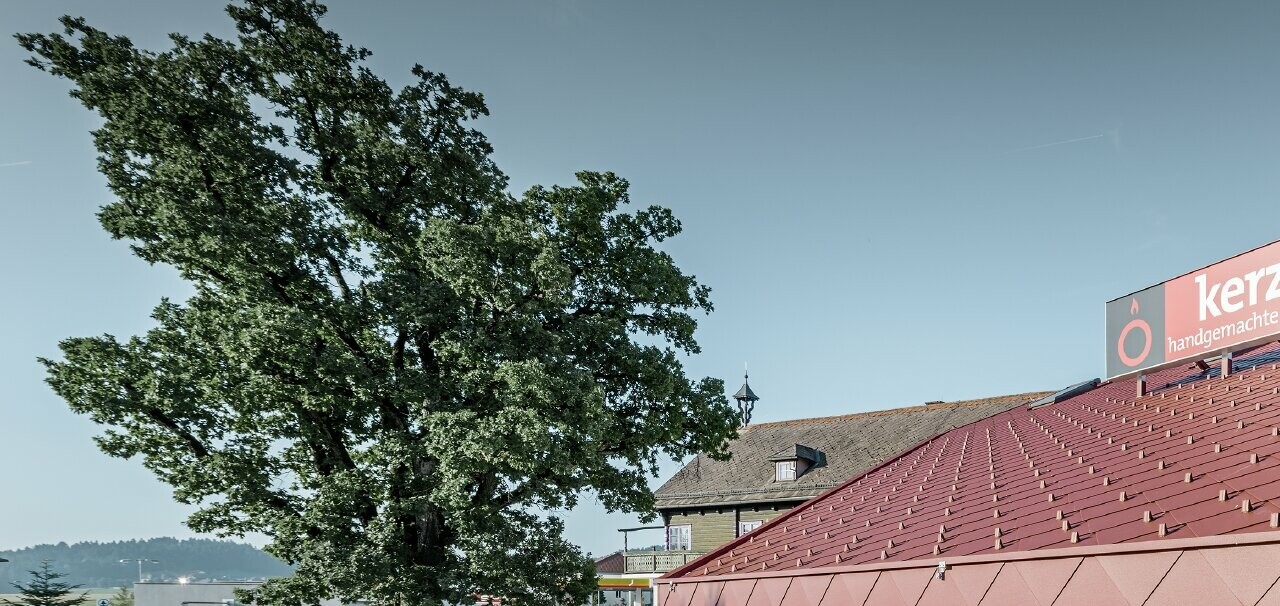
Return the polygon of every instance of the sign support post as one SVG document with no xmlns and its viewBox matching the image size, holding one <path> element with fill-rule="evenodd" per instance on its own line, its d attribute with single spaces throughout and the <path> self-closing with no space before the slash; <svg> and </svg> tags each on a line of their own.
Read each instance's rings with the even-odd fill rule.
<svg viewBox="0 0 1280 606">
<path fill-rule="evenodd" d="M 1233 356 L 1231 351 L 1227 350 L 1222 353 L 1220 357 L 1221 367 L 1220 376 L 1224 378 L 1230 376 Z"/>
<path fill-rule="evenodd" d="M 1135 381 L 1136 385 L 1136 397 L 1140 398 L 1147 394 L 1146 376 L 1145 373 L 1139 372 Z"/>
</svg>

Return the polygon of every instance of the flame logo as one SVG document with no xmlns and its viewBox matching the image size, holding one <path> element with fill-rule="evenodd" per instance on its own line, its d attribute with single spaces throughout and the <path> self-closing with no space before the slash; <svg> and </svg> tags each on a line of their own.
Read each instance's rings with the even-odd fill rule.
<svg viewBox="0 0 1280 606">
<path fill-rule="evenodd" d="M 1133 368 L 1142 363 L 1150 354 L 1152 342 L 1152 333 L 1149 324 L 1140 318 L 1134 317 L 1121 331 L 1117 340 L 1117 353 L 1120 361 L 1128 367 Z M 1140 331 L 1145 335 L 1143 349 L 1139 355 L 1130 358 L 1125 349 L 1125 342 L 1130 332 L 1136 329 Z M 1135 316 L 1140 312 L 1140 307 L 1136 297 L 1131 300 L 1130 311 L 1131 315 Z"/>
</svg>

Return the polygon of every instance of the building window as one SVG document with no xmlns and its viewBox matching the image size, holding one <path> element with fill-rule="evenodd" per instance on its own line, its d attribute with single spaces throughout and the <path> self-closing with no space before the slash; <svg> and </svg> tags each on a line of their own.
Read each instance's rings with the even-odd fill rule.
<svg viewBox="0 0 1280 606">
<path fill-rule="evenodd" d="M 667 527 L 667 549 L 673 551 L 686 551 L 691 550 L 691 534 L 692 526 L 687 525 L 673 525 Z"/>
<path fill-rule="evenodd" d="M 758 528 L 763 525 L 763 521 L 743 521 L 738 523 L 738 536 L 742 536 Z"/>
<path fill-rule="evenodd" d="M 777 461 L 775 464 L 775 481 L 791 481 L 796 479 L 797 464 L 797 460 L 788 460 L 784 461 Z"/>
<path fill-rule="evenodd" d="M 783 449 L 770 456 L 768 460 L 775 463 L 775 481 L 794 481 L 803 476 L 811 467 L 820 467 L 826 464 L 826 455 L 816 449 L 796 443 L 793 447 Z"/>
</svg>

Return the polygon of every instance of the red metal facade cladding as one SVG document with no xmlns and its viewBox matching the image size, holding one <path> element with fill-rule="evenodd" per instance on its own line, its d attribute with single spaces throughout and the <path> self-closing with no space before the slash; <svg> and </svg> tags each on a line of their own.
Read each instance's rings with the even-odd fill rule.
<svg viewBox="0 0 1280 606">
<path fill-rule="evenodd" d="M 822 569 L 804 569 L 762 576 L 732 575 L 728 578 L 704 577 L 692 582 L 663 583 L 659 590 L 660 606 L 732 606 L 741 604 L 784 606 L 1131 606 L 1280 605 L 1280 532 L 1255 533 L 1237 542 L 1230 537 L 1198 538 L 1117 546 L 1089 546 L 1002 555 L 965 556 L 949 565 L 939 578 L 935 562 L 920 561 L 841 567 L 827 572 Z"/>
<path fill-rule="evenodd" d="M 1152 600 L 1179 580 L 1147 577 L 1171 557 L 1165 572 L 1177 565 L 1226 579 L 1208 556 L 1131 555 L 1081 560 L 1070 572 L 1062 562 L 995 566 L 1020 552 L 1087 548 L 1273 531 L 1280 519 L 1280 368 L 1273 363 L 1279 349 L 1273 344 L 1250 353 L 1255 365 L 1225 377 L 1202 378 L 1202 370 L 1191 364 L 1149 376 L 1152 393 L 1137 399 L 1134 381 L 1115 381 L 1065 401 L 1033 409 L 1019 408 L 941 434 L 665 577 L 662 606 L 819 604 L 811 595 L 822 593 L 822 604 L 975 603 L 1133 604 L 1145 586 Z M 879 567 L 874 580 L 833 576 L 820 593 L 808 580 L 802 596 L 788 597 L 794 579 L 853 566 Z M 996 561 L 965 572 L 954 584 L 930 583 L 936 561 L 990 555 Z M 1215 586 L 1208 582 L 1189 585 L 1192 603 L 1218 604 Z M 1272 582 L 1280 573 L 1280 553 L 1268 548 L 1265 562 Z M 1097 580 L 1098 591 L 1070 589 L 1076 578 Z M 1170 589 L 1167 597 L 1150 603 L 1179 603 L 1180 593 Z M 924 562 L 918 567 L 894 568 L 896 562 Z M 991 581 L 975 602 L 977 588 L 989 577 Z M 1048 589 L 1060 582 L 1059 590 L 1046 602 Z M 1119 596 L 1110 602 L 1097 596 L 1109 592 Z M 1250 358 L 1242 358 L 1236 367 L 1250 366 Z"/>
</svg>

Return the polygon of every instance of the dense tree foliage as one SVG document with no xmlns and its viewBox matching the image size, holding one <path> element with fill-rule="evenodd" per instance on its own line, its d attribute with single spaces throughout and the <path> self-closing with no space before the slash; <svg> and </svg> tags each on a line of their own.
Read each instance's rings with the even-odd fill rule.
<svg viewBox="0 0 1280 606">
<path fill-rule="evenodd" d="M 26 583 L 15 582 L 10 585 L 18 591 L 17 600 L 0 599 L 0 603 L 6 606 L 79 606 L 88 597 L 86 593 L 76 591 L 80 586 L 60 581 L 67 576 L 54 570 L 50 561 L 44 560 L 38 568 L 29 571 L 30 581 Z"/>
<path fill-rule="evenodd" d="M 12 562 L 0 566 L 0 582 L 6 583 L 17 580 L 19 572 L 39 566 L 42 561 L 51 560 L 57 572 L 64 573 L 68 582 L 92 588 L 129 587 L 137 580 L 137 568 L 135 564 L 120 563 L 122 559 L 151 559 L 159 562 L 145 564 L 144 573 L 148 579 L 172 581 L 184 576 L 215 580 L 252 580 L 289 575 L 292 569 L 277 559 L 250 545 L 223 540 L 154 538 L 143 540 L 65 543 L 39 545 L 11 551 L 0 551 L 0 557 Z"/>
<path fill-rule="evenodd" d="M 595 585 L 590 560 L 562 538 L 562 522 L 544 512 L 572 506 L 587 492 L 612 510 L 651 510 L 646 481 L 662 455 L 679 458 L 701 451 L 721 452 L 736 423 L 720 380 L 686 378 L 679 356 L 698 352 L 693 314 L 711 310 L 709 292 L 656 246 L 681 230 L 670 210 L 655 206 L 627 212 L 628 182 L 610 173 L 580 172 L 573 186 L 540 187 L 512 196 L 483 135 L 469 124 L 488 112 L 481 97 L 418 65 L 398 91 L 366 66 L 369 51 L 348 46 L 318 23 L 325 9 L 308 0 L 251 0 L 227 8 L 238 31 L 236 40 L 172 35 L 172 49 L 151 52 L 69 17 L 61 33 L 18 35 L 34 66 L 71 81 L 72 95 L 104 119 L 94 136 L 101 168 L 116 199 L 100 211 L 101 224 L 148 262 L 170 264 L 192 283 L 195 294 L 183 303 L 164 300 L 153 312 L 156 328 L 136 338 L 72 338 L 61 343 L 62 360 L 46 360 L 50 384 L 73 408 L 107 427 L 98 443 L 111 456 L 140 457 L 182 502 L 201 504 L 190 527 L 227 536 L 259 531 L 272 538 L 267 551 L 296 566 L 295 576 L 268 584 L 254 599 L 280 605 L 333 597 L 417 606 L 484 592 L 530 603 L 577 602 Z"/>
</svg>

